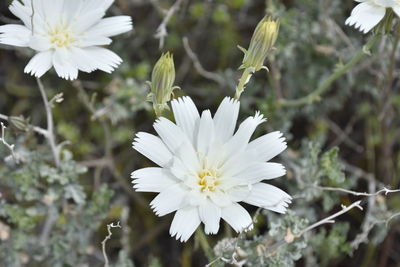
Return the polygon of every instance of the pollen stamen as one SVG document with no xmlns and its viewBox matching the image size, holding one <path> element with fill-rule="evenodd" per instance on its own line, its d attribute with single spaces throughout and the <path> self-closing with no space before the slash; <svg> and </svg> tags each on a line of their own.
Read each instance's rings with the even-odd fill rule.
<svg viewBox="0 0 400 267">
<path fill-rule="evenodd" d="M 70 31 L 64 28 L 58 27 L 57 28 L 50 32 L 49 31 L 50 38 L 50 42 L 55 46 L 60 48 L 62 47 L 66 47 L 71 46 L 69 45 L 75 41 L 75 40 L 74 36 L 70 33 Z"/>
<path fill-rule="evenodd" d="M 206 170 L 202 170 L 198 175 L 198 183 L 200 187 L 201 192 L 214 192 L 219 184 L 219 182 L 218 180 L 220 175 L 219 175 L 217 171 L 213 170 L 209 170 L 205 169 Z"/>
</svg>

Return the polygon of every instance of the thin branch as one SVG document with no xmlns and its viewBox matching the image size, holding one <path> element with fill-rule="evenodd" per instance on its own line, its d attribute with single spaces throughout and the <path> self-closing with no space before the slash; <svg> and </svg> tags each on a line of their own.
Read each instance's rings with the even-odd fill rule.
<svg viewBox="0 0 400 267">
<path fill-rule="evenodd" d="M 112 223 L 107 225 L 107 228 L 108 234 L 105 238 L 101 243 L 102 247 L 102 251 L 105 263 L 104 265 L 105 267 L 109 267 L 109 260 L 106 251 L 106 242 L 110 239 L 112 235 L 111 228 L 121 228 L 120 222 L 118 220 L 117 224 Z"/>
<path fill-rule="evenodd" d="M 354 122 L 355 122 L 354 117 L 353 117 L 348 124 L 344 130 L 343 130 L 333 121 L 328 119 L 327 122 L 329 127 L 337 136 L 336 140 L 330 145 L 332 146 L 336 146 L 343 142 L 356 151 L 356 152 L 361 153 L 364 151 L 364 148 L 351 139 L 349 135 L 353 128 Z"/>
<path fill-rule="evenodd" d="M 280 99 L 278 104 L 283 107 L 287 107 L 300 106 L 310 104 L 321 99 L 321 95 L 326 92 L 334 81 L 335 81 L 363 59 L 365 56 L 370 54 L 369 50 L 370 50 L 381 37 L 381 34 L 377 34 L 372 38 L 371 38 L 363 48 L 347 63 L 339 68 L 322 83 L 317 89 L 306 96 L 294 100 Z"/>
<path fill-rule="evenodd" d="M 159 39 L 159 47 L 161 50 L 164 46 L 165 40 L 165 38 L 168 34 L 167 29 L 167 25 L 175 12 L 178 10 L 180 5 L 183 1 L 184 0 L 176 0 L 176 1 L 166 13 L 166 14 L 163 20 L 157 29 L 155 36 L 156 39 Z"/>
<path fill-rule="evenodd" d="M 35 132 L 36 132 L 41 135 L 45 137 L 47 137 L 47 130 L 40 127 L 29 124 L 26 124 L 27 128 L 31 129 Z M 0 119 L 7 121 L 11 123 L 12 123 L 13 118 L 18 118 L 18 117 L 3 115 L 5 114 L 0 114 Z"/>
<path fill-rule="evenodd" d="M 272 255 L 278 248 L 292 242 L 296 239 L 299 238 L 307 232 L 318 227 L 319 226 L 325 224 L 330 224 L 335 222 L 333 219 L 349 211 L 354 208 L 360 208 L 358 209 L 362 210 L 364 209 L 360 206 L 361 201 L 357 201 L 353 203 L 350 206 L 346 207 L 342 205 L 342 210 L 319 221 L 318 221 L 302 230 L 298 234 L 294 234 L 289 238 L 285 238 L 277 242 L 273 245 L 268 247 L 268 255 Z"/>
<path fill-rule="evenodd" d="M 380 224 L 385 223 L 387 227 L 390 222 L 390 221 L 399 216 L 400 216 L 400 212 L 398 212 L 390 215 L 387 219 L 377 220 L 373 221 L 369 223 L 364 231 L 357 235 L 355 239 L 351 242 L 351 246 L 353 249 L 357 249 L 359 246 L 361 244 L 367 241 L 368 241 L 368 236 L 370 232 L 376 225 Z"/>
<path fill-rule="evenodd" d="M 13 144 L 9 144 L 5 139 L 5 132 L 6 126 L 1 121 L 1 135 L 0 142 L 2 142 L 7 148 L 10 152 L 14 160 L 18 163 L 17 157 L 16 157 L 14 149 L 15 145 Z"/>
<path fill-rule="evenodd" d="M 317 222 L 300 231 L 300 233 L 296 235 L 296 237 L 300 237 L 307 232 L 321 225 L 329 223 L 334 223 L 334 221 L 333 219 L 349 211 L 354 208 L 359 208 L 360 210 L 364 210 L 363 209 L 360 204 L 361 202 L 362 201 L 357 201 L 348 206 L 349 207 L 342 206 L 342 210 Z"/>
<path fill-rule="evenodd" d="M 37 78 L 37 83 L 44 103 L 47 119 L 47 131 L 46 136 L 52 151 L 52 152 L 56 167 L 58 168 L 60 164 L 60 157 L 59 152 L 60 152 L 57 146 L 55 137 L 54 132 L 54 123 L 52 111 L 52 103 L 54 102 L 58 102 L 56 97 L 51 99 L 51 101 L 48 100 L 43 84 L 39 78 Z"/>
<path fill-rule="evenodd" d="M 226 83 L 224 79 L 219 75 L 215 73 L 205 70 L 199 60 L 197 55 L 196 55 L 192 49 L 189 44 L 188 38 L 187 37 L 183 37 L 182 39 L 184 48 L 187 54 L 192 61 L 195 68 L 199 74 L 205 78 L 213 81 L 221 85 L 226 85 Z"/>
<path fill-rule="evenodd" d="M 386 195 L 388 195 L 390 193 L 395 193 L 400 192 L 400 189 L 398 189 L 392 190 L 385 187 L 382 189 L 376 192 L 372 193 L 363 192 L 359 192 L 337 187 L 328 187 L 316 185 L 313 186 L 316 187 L 316 188 L 327 191 L 334 191 L 346 193 L 351 194 L 357 196 L 368 196 L 368 197 L 372 196 L 376 196 L 382 193 L 383 193 Z"/>
<path fill-rule="evenodd" d="M 126 192 L 138 203 L 142 206 L 147 206 L 146 202 L 140 195 L 136 194 L 129 183 L 127 182 L 125 177 L 117 170 L 113 154 L 112 140 L 109 125 L 104 117 L 94 118 L 93 115 L 98 113 L 97 112 L 96 108 L 88 95 L 84 89 L 81 81 L 78 80 L 73 83 L 74 88 L 78 91 L 78 96 L 79 100 L 83 103 L 86 108 L 92 115 L 91 119 L 95 119 L 99 121 L 101 125 L 103 131 L 104 137 L 104 153 L 105 153 L 104 157 L 100 163 L 105 164 L 104 166 L 109 170 L 118 183 L 122 188 Z M 97 165 L 100 162 L 96 162 Z"/>
</svg>

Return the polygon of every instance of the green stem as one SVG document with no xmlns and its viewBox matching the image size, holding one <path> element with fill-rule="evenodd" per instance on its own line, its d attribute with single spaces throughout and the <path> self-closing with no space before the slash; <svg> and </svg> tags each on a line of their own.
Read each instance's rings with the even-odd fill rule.
<svg viewBox="0 0 400 267">
<path fill-rule="evenodd" d="M 214 256 L 212 249 L 207 240 L 207 238 L 202 230 L 200 228 L 196 230 L 195 237 L 198 242 L 199 242 L 200 246 L 204 252 L 206 256 L 209 260 L 211 260 L 215 257 Z"/>
<path fill-rule="evenodd" d="M 326 81 L 321 84 L 317 89 L 306 96 L 295 100 L 291 100 L 281 99 L 279 100 L 278 105 L 282 107 L 288 107 L 299 106 L 313 103 L 320 100 L 320 96 L 327 91 L 332 83 L 358 63 L 367 55 L 369 51 L 381 37 L 381 34 L 376 34 L 373 38 L 369 40 L 357 54 L 346 64 L 342 66 L 329 76 Z"/>
<path fill-rule="evenodd" d="M 245 87 L 245 86 L 249 81 L 251 77 L 253 72 L 253 68 L 246 68 L 243 73 L 236 88 L 235 99 L 238 100 L 239 100 L 242 92 L 244 91 Z"/>
<path fill-rule="evenodd" d="M 161 105 L 157 104 L 154 101 L 153 103 L 153 108 L 155 112 L 157 118 L 160 118 L 162 116 L 163 112 L 162 107 L 161 109 Z"/>
</svg>

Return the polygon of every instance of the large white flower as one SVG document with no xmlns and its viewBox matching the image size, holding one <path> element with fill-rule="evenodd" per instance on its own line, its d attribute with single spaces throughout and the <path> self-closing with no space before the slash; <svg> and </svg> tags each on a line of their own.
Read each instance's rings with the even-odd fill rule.
<svg viewBox="0 0 400 267">
<path fill-rule="evenodd" d="M 91 72 L 98 69 L 110 73 L 122 62 L 121 58 L 113 52 L 100 46 L 109 45 L 112 41 L 110 37 L 132 30 L 132 22 L 130 16 L 118 16 L 103 18 L 106 11 L 115 0 L 14 0 L 9 8 L 14 15 L 21 19 L 24 25 L 11 24 L 0 26 L 0 43 L 21 47 L 29 47 L 39 52 L 30 60 L 24 71 L 37 77 L 41 77 L 45 73 L 53 66 L 61 78 L 73 80 L 77 78 L 79 70 L 85 72 Z"/>
<path fill-rule="evenodd" d="M 187 241 L 202 221 L 205 226 L 205 234 L 214 234 L 218 232 L 221 218 L 231 225 L 236 232 L 252 228 L 252 219 L 249 214 L 238 202 L 243 202 L 284 214 L 292 198 L 281 189 L 261 181 L 277 178 L 285 174 L 285 169 L 281 164 L 266 162 L 280 153 L 287 147 L 281 132 L 273 132 L 260 137 L 248 143 L 257 126 L 266 120 L 258 112 L 252 117 L 246 118 L 234 135 L 239 109 L 239 102 L 225 97 L 213 118 L 209 110 L 202 111 L 201 117 L 193 101 L 188 97 L 184 97 L 177 100 L 171 101 L 176 124 L 167 119 L 162 117 L 154 123 L 154 128 L 160 137 L 144 132 L 138 132 L 132 147 L 161 167 L 150 167 L 137 170 L 132 173 L 134 188 L 138 191 L 159 193 L 150 204 L 157 216 L 163 216 L 172 212 L 176 212 L 170 228 L 170 234 L 183 242 Z"/>
<path fill-rule="evenodd" d="M 345 24 L 348 25 L 353 26 L 358 29 L 364 33 L 368 32 L 373 28 L 384 18 L 387 8 L 391 8 L 399 17 L 400 15 L 400 0 L 354 0 L 361 3 L 356 6 L 352 11 L 350 17 L 346 20 Z"/>
</svg>

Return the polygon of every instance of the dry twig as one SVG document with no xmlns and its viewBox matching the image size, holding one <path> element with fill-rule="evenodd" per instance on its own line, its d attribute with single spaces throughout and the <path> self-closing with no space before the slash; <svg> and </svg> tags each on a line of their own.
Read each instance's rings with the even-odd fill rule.
<svg viewBox="0 0 400 267">
<path fill-rule="evenodd" d="M 18 163 L 17 158 L 15 154 L 14 147 L 15 147 L 14 144 L 9 144 L 5 139 L 5 131 L 6 127 L 2 121 L 1 124 L 1 135 L 0 142 L 2 142 L 10 152 L 14 160 Z"/>
<path fill-rule="evenodd" d="M 168 34 L 167 29 L 167 25 L 175 12 L 178 10 L 180 5 L 183 1 L 184 0 L 176 0 L 176 2 L 166 11 L 165 16 L 163 20 L 157 29 L 156 33 L 154 37 L 157 39 L 159 39 L 159 47 L 161 50 L 164 46 L 165 40 L 165 38 Z"/>
<path fill-rule="evenodd" d="M 225 80 L 219 75 L 215 73 L 205 70 L 199 60 L 198 57 L 191 48 L 187 37 L 183 37 L 182 39 L 184 48 L 187 54 L 192 61 L 195 68 L 199 74 L 205 78 L 213 81 L 217 83 L 222 86 L 226 84 Z"/>
<path fill-rule="evenodd" d="M 109 267 L 109 260 L 106 251 L 106 242 L 110 239 L 112 235 L 111 228 L 121 228 L 120 222 L 118 220 L 117 224 L 112 223 L 107 225 L 107 228 L 108 234 L 105 238 L 101 243 L 102 247 L 102 251 L 104 258 L 105 263 L 104 265 L 105 267 Z"/>
</svg>

